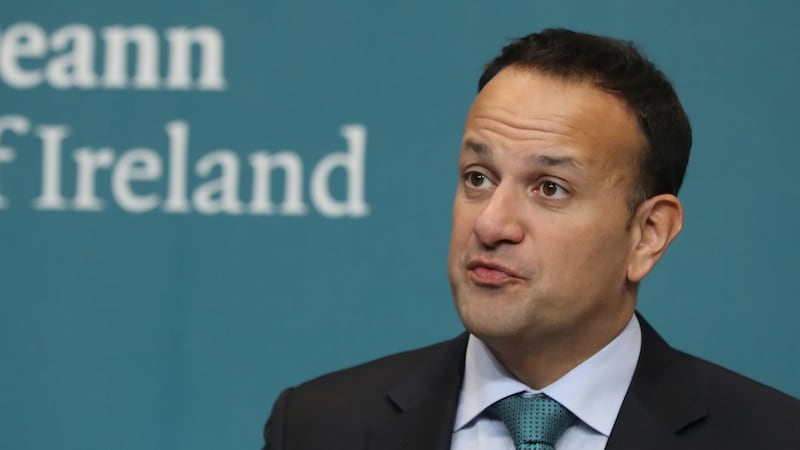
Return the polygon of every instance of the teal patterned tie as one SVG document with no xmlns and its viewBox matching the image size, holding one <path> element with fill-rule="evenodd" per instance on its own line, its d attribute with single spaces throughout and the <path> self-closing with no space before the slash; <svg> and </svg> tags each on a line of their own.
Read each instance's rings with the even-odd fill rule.
<svg viewBox="0 0 800 450">
<path fill-rule="evenodd" d="M 558 402 L 544 395 L 529 396 L 527 397 L 517 394 L 505 398 L 493 404 L 488 409 L 491 415 L 504 422 L 513 440 L 517 450 L 554 450 L 556 442 L 564 432 L 575 420 L 575 416 Z"/>
</svg>

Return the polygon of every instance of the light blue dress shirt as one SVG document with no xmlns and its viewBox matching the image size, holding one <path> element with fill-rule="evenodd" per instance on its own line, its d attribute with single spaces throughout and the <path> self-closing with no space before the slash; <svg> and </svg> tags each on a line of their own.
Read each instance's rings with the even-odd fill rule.
<svg viewBox="0 0 800 450">
<path fill-rule="evenodd" d="M 522 392 L 526 395 L 545 394 L 562 404 L 579 419 L 568 428 L 556 444 L 556 450 L 603 450 L 632 378 L 639 356 L 641 344 L 641 330 L 635 314 L 624 330 L 613 340 L 598 352 L 574 368 L 555 382 L 540 390 L 532 389 L 513 377 L 494 357 L 484 343 L 474 335 L 469 336 L 466 353 L 464 378 L 457 410 L 451 450 L 514 450 L 513 442 L 504 424 L 484 414 L 485 409 L 495 402 L 507 396 Z"/>
</svg>

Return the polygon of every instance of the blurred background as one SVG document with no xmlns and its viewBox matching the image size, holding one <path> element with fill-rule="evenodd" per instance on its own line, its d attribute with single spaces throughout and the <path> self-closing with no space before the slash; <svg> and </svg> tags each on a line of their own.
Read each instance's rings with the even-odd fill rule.
<svg viewBox="0 0 800 450">
<path fill-rule="evenodd" d="M 685 230 L 641 290 L 640 310 L 670 343 L 796 396 L 800 395 L 798 338 L 800 241 L 797 129 L 800 69 L 800 4 L 792 1 L 474 1 L 171 1 L 140 0 L 135 2 L 11 0 L 0 19 L 0 268 L 0 448 L 14 450 L 53 448 L 81 450 L 218 449 L 261 448 L 261 430 L 279 390 L 326 372 L 390 353 L 449 338 L 463 330 L 450 300 L 446 271 L 451 199 L 457 182 L 456 159 L 462 128 L 482 67 L 508 40 L 547 27 L 565 27 L 633 40 L 672 78 L 694 125 L 695 143 L 682 197 L 687 215 Z"/>
</svg>

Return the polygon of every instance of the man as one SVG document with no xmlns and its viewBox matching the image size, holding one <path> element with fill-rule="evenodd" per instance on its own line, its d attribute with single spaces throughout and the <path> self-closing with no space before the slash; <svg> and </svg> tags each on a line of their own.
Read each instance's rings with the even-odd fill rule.
<svg viewBox="0 0 800 450">
<path fill-rule="evenodd" d="M 265 428 L 266 449 L 443 449 L 800 449 L 800 438 L 792 427 L 800 423 L 800 402 L 760 384 L 670 348 L 635 311 L 638 286 L 682 229 L 683 211 L 677 196 L 688 160 L 692 137 L 688 120 L 669 81 L 629 43 L 565 30 L 546 30 L 515 41 L 487 66 L 467 119 L 459 159 L 460 181 L 454 201 L 449 273 L 455 305 L 468 333 L 448 342 L 386 358 L 328 375 L 283 392 Z"/>
</svg>

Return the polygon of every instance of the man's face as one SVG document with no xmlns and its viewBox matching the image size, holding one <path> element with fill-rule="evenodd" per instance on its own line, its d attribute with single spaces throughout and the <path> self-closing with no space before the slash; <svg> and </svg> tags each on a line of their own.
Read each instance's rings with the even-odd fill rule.
<svg viewBox="0 0 800 450">
<path fill-rule="evenodd" d="M 526 69 L 512 67 L 502 70 L 481 91 L 472 106 L 467 119 L 459 160 L 460 181 L 454 201 L 449 267 L 449 276 L 457 309 L 468 331 L 490 342 L 546 342 L 554 339 L 569 340 L 591 339 L 602 329 L 625 326 L 635 308 L 635 289 L 626 277 L 637 234 L 628 225 L 631 214 L 626 203 L 637 180 L 636 157 L 644 141 L 635 119 L 621 100 L 585 82 L 568 82 Z"/>
</svg>

